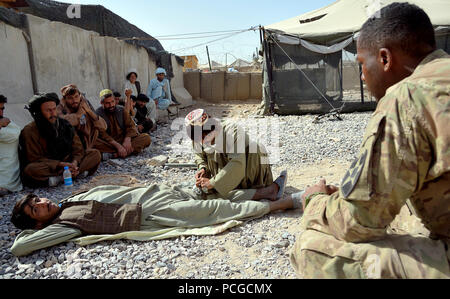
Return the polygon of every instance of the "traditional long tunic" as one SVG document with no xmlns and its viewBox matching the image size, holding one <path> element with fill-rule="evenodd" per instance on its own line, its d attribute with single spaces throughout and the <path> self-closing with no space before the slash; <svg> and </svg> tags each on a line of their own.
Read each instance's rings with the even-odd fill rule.
<svg viewBox="0 0 450 299">
<path fill-rule="evenodd" d="M 21 130 L 19 126 L 12 122 L 10 122 L 8 126 L 0 129 L 0 188 L 3 188 L 13 192 L 17 192 L 22 190 L 22 185 L 20 179 L 20 169 L 18 151 L 19 138 Z"/>
<path fill-rule="evenodd" d="M 134 154 L 138 154 L 145 148 L 151 144 L 151 137 L 147 134 L 138 134 L 136 126 L 129 113 L 128 113 L 121 107 L 116 107 L 116 114 L 111 115 L 104 112 L 103 107 L 98 108 L 96 112 L 100 116 L 104 115 L 106 121 L 108 126 L 106 130 L 101 130 L 99 137 L 94 147 L 102 152 L 114 153 L 118 150 L 111 144 L 114 140 L 121 145 L 127 137 L 131 138 L 131 142 L 134 149 Z M 123 117 L 120 122 L 118 118 L 123 115 Z"/>
<path fill-rule="evenodd" d="M 230 192 L 235 189 L 255 189 L 270 186 L 273 182 L 273 178 L 271 168 L 267 161 L 268 155 L 263 145 L 253 142 L 243 128 L 236 125 L 230 122 L 222 122 L 222 129 L 216 139 L 216 144 L 206 151 L 204 149 L 195 155 L 195 161 L 199 170 L 205 168 L 211 176 L 210 182 L 218 193 L 223 197 L 227 197 Z M 197 147 L 194 143 L 194 149 Z"/>
<path fill-rule="evenodd" d="M 85 193 L 66 199 L 70 202 L 95 200 L 103 203 L 126 204 L 142 204 L 141 231 L 127 232 L 114 235 L 97 235 L 83 236 L 80 230 L 66 225 L 58 224 L 51 225 L 41 230 L 25 230 L 18 235 L 11 249 L 12 253 L 17 256 L 24 256 L 41 249 L 72 240 L 82 246 L 106 240 L 125 239 L 144 241 L 164 239 L 185 235 L 212 235 L 220 233 L 247 220 L 258 218 L 270 212 L 269 203 L 248 200 L 253 197 L 254 192 L 250 190 L 241 190 L 232 192 L 227 200 L 219 199 L 201 200 L 194 194 L 190 188 L 172 187 L 165 185 L 153 185 L 148 187 L 100 186 Z"/>
<path fill-rule="evenodd" d="M 151 99 L 149 100 L 158 101 L 158 109 L 162 110 L 166 110 L 172 102 L 172 97 L 171 92 L 170 83 L 168 79 L 164 79 L 163 81 L 159 81 L 157 78 L 151 80 L 147 90 L 147 96 Z"/>
<path fill-rule="evenodd" d="M 78 135 L 74 133 L 71 152 L 64 153 L 65 157 L 60 161 L 49 156 L 48 147 L 52 146 L 40 135 L 36 122 L 32 122 L 25 127 L 21 133 L 21 142 L 24 152 L 24 160 L 25 167 L 23 171 L 24 175 L 24 185 L 28 184 L 32 185 L 36 182 L 45 182 L 50 177 L 62 174 L 63 168 L 59 167 L 59 162 L 69 162 L 78 161 L 80 174 L 87 170 L 91 175 L 96 171 L 101 161 L 101 155 L 97 150 L 91 149 L 85 151 Z"/>
<path fill-rule="evenodd" d="M 70 122 L 72 126 L 76 129 L 77 133 L 81 140 L 85 149 L 92 149 L 98 138 L 101 131 L 106 130 L 107 126 L 105 120 L 99 116 L 95 119 L 90 116 L 80 104 L 80 108 L 75 112 L 71 111 L 65 104 L 64 99 L 57 107 L 58 116 Z M 95 114 L 94 109 L 88 100 L 82 99 L 84 101 L 90 106 L 93 113 Z M 81 121 L 83 115 L 85 115 L 85 122 Z"/>
</svg>

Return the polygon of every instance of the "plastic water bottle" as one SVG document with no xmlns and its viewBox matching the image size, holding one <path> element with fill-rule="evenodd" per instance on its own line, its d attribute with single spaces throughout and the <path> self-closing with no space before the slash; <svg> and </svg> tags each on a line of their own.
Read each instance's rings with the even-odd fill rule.
<svg viewBox="0 0 450 299">
<path fill-rule="evenodd" d="M 64 168 L 63 176 L 64 180 L 64 188 L 67 190 L 71 190 L 73 186 L 72 174 L 71 173 L 68 166 L 67 166 L 65 167 Z"/>
</svg>

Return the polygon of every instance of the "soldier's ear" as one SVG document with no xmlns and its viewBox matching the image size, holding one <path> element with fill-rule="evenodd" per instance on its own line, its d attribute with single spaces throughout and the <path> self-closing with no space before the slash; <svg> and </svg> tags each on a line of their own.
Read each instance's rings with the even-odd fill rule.
<svg viewBox="0 0 450 299">
<path fill-rule="evenodd" d="M 385 48 L 380 48 L 382 49 L 379 49 L 378 57 L 378 61 L 382 66 L 384 71 L 387 72 L 391 70 L 393 65 L 393 58 L 392 53 L 389 49 Z"/>
</svg>

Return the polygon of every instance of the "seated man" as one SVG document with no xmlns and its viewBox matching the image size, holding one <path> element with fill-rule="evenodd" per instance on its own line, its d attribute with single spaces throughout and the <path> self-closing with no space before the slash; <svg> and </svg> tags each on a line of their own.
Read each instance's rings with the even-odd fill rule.
<svg viewBox="0 0 450 299">
<path fill-rule="evenodd" d="M 0 197 L 10 192 L 17 192 L 22 190 L 22 184 L 20 180 L 20 167 L 18 151 L 19 138 L 21 130 L 19 126 L 5 117 L 4 118 L 5 103 L 7 103 L 7 98 L 0 94 Z"/>
<path fill-rule="evenodd" d="M 148 133 L 156 129 L 156 124 L 155 115 L 152 115 L 152 106 L 150 106 L 150 101 L 147 96 L 143 94 L 139 94 L 135 100 L 135 104 L 134 108 L 135 114 L 134 118 L 135 118 L 138 130 L 141 133 Z"/>
<path fill-rule="evenodd" d="M 250 139 L 244 129 L 230 122 L 220 122 L 217 120 L 209 117 L 203 109 L 198 109 L 188 114 L 185 120 L 186 129 L 188 136 L 192 139 L 194 150 L 196 154 L 196 163 L 199 170 L 196 175 L 196 184 L 204 193 L 215 192 L 219 193 L 221 197 L 226 197 L 232 190 L 239 189 L 254 189 L 267 187 L 268 192 L 273 194 L 272 200 L 279 199 L 284 191 L 287 175 L 285 170 L 274 183 L 271 169 L 266 151 L 263 145 L 256 143 Z M 260 199 L 258 194 L 256 199 Z"/>
<path fill-rule="evenodd" d="M 118 105 L 125 106 L 125 101 L 122 97 L 121 93 L 117 92 L 114 92 L 113 94 L 115 98 L 116 103 L 116 107 Z"/>
<path fill-rule="evenodd" d="M 84 177 L 95 173 L 101 161 L 101 155 L 99 151 L 95 150 L 85 151 L 81 142 L 72 125 L 67 121 L 57 116 L 57 106 L 60 101 L 55 93 L 35 95 L 30 101 L 28 109 L 35 120 L 26 126 L 21 133 L 20 140 L 23 162 L 23 169 L 22 178 L 24 184 L 32 187 L 39 186 L 56 186 L 63 181 L 62 174 L 65 166 L 68 166 L 74 179 L 80 175 Z"/>
<path fill-rule="evenodd" d="M 97 109 L 96 113 L 106 121 L 107 125 L 107 129 L 100 132 L 100 135 L 94 147 L 103 153 L 103 160 L 107 160 L 111 158 L 125 158 L 130 155 L 139 153 L 151 144 L 151 137 L 147 134 L 139 134 L 129 112 L 124 108 L 120 106 L 116 106 L 112 90 L 103 90 L 100 94 L 101 102 L 102 106 Z"/>
<path fill-rule="evenodd" d="M 237 224 L 236 221 L 253 219 L 264 216 L 272 211 L 289 209 L 295 207 L 292 199 L 285 199 L 272 202 L 258 202 L 249 200 L 256 191 L 250 190 L 242 190 L 236 191 L 226 200 L 217 198 L 206 201 L 199 198 L 189 189 L 164 185 L 154 185 L 149 187 L 100 186 L 85 193 L 73 196 L 58 205 L 47 199 L 30 194 L 16 203 L 12 214 L 11 221 L 16 227 L 24 231 L 18 235 L 11 249 L 12 253 L 16 256 L 22 256 L 27 255 L 35 251 L 75 239 L 85 244 L 91 244 L 102 240 L 127 239 L 142 241 L 156 240 L 192 234 L 214 235 Z M 220 227 L 211 227 L 218 224 L 224 224 Z M 94 209 L 98 213 L 91 213 Z M 83 240 L 84 236 L 90 240 Z M 96 239 L 94 235 L 100 235 Z"/>
<path fill-rule="evenodd" d="M 152 100 L 151 103 L 154 103 L 157 108 L 161 110 L 168 110 L 170 106 L 175 103 L 172 100 L 171 88 L 169 80 L 166 78 L 167 74 L 164 68 L 157 68 L 156 73 L 157 78 L 151 80 L 147 90 L 147 95 L 150 100 Z M 154 113 L 156 117 L 156 109 Z"/>
<path fill-rule="evenodd" d="M 61 91 L 63 98 L 57 108 L 58 116 L 70 122 L 75 129 L 83 145 L 84 149 L 88 151 L 92 149 L 97 140 L 101 131 L 106 129 L 106 121 L 94 113 L 94 109 L 90 102 L 82 96 L 76 85 L 69 85 L 62 88 Z"/>
<path fill-rule="evenodd" d="M 304 215 L 302 219 L 302 231 L 291 253 L 291 263 L 301 278 L 450 278 L 450 132 L 449 128 L 450 118 L 450 56 L 442 50 L 436 50 L 435 30 L 427 14 L 417 6 L 406 3 L 394 3 L 383 8 L 366 22 L 361 29 L 357 47 L 357 61 L 362 64 L 362 78 L 378 102 L 377 109 L 367 127 L 358 159 L 352 165 L 342 181 L 340 189 L 326 185 L 325 181 L 307 189 L 304 196 Z M 419 217 L 429 233 L 411 232 L 401 235 L 389 227 L 406 204 L 412 213 Z"/>
</svg>

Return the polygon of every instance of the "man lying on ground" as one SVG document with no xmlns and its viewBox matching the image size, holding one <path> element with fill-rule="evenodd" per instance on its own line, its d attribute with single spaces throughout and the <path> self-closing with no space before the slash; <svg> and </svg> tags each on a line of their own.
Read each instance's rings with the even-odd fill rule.
<svg viewBox="0 0 450 299">
<path fill-rule="evenodd" d="M 47 199 L 32 194 L 28 195 L 16 203 L 12 214 L 11 221 L 16 227 L 24 231 L 19 234 L 10 251 L 17 256 L 24 256 L 41 249 L 72 240 L 81 245 L 86 245 L 105 240 L 125 239 L 145 241 L 176 237 L 183 235 L 212 235 L 217 234 L 237 224 L 241 221 L 258 218 L 273 211 L 297 208 L 301 205 L 291 199 L 285 199 L 269 202 L 250 201 L 258 190 L 237 190 L 229 193 L 229 197 L 222 199 L 218 198 L 207 200 L 203 200 L 193 192 L 191 188 L 173 187 L 165 185 L 153 185 L 149 187 L 100 186 L 85 193 L 73 196 L 63 201 L 58 205 Z M 222 223 L 221 227 L 214 226 Z"/>
</svg>

